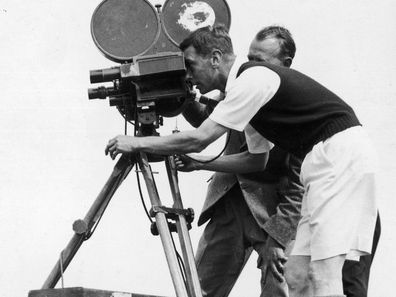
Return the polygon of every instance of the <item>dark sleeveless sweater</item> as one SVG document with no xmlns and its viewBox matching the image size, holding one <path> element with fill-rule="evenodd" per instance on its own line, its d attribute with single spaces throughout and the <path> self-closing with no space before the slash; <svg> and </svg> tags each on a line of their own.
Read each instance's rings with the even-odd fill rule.
<svg viewBox="0 0 396 297">
<path fill-rule="evenodd" d="M 300 157 L 304 157 L 312 148 L 315 144 L 326 139 L 339 132 L 351 127 L 360 125 L 359 121 L 351 107 L 336 95 L 317 82 L 305 75 L 295 70 L 284 67 L 280 67 L 263 62 L 255 62 L 251 61 L 244 64 L 240 67 L 237 76 L 250 67 L 266 67 L 277 73 L 280 77 L 280 86 L 276 93 L 256 114 L 249 123 L 267 139 L 285 150 Z"/>
</svg>

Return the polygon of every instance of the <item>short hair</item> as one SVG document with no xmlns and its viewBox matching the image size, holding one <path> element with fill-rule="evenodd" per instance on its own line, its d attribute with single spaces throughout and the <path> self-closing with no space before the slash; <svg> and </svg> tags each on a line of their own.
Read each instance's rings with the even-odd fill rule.
<svg viewBox="0 0 396 297">
<path fill-rule="evenodd" d="M 257 33 L 255 37 L 257 41 L 261 41 L 267 38 L 273 37 L 279 40 L 280 48 L 280 54 L 284 57 L 288 57 L 294 58 L 296 50 L 296 46 L 293 38 L 289 30 L 281 26 L 274 25 L 268 26 L 262 29 Z"/>
<path fill-rule="evenodd" d="M 208 26 L 200 28 L 193 32 L 186 38 L 180 44 L 179 48 L 183 51 L 189 47 L 193 46 L 198 54 L 203 56 L 207 56 L 211 53 L 213 49 L 218 49 L 224 54 L 233 54 L 233 48 L 231 39 L 228 33 L 228 29 L 224 25 L 220 24 L 215 24 L 212 26 Z"/>
</svg>

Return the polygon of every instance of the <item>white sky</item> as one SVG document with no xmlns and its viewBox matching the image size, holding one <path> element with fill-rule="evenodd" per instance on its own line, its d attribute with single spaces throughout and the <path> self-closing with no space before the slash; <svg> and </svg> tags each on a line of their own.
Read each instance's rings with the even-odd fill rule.
<svg viewBox="0 0 396 297">
<path fill-rule="evenodd" d="M 0 278 L 1 295 L 9 297 L 27 296 L 29 290 L 40 288 L 72 234 L 71 225 L 75 219 L 83 218 L 110 174 L 115 163 L 104 155 L 104 148 L 109 138 L 123 133 L 123 120 L 115 109 L 109 107 L 107 101 L 88 101 L 86 89 L 90 87 L 89 70 L 109 67 L 116 64 L 104 58 L 96 48 L 90 35 L 90 21 L 92 13 L 100 1 L 54 0 L 29 1 L 17 0 L 0 0 L 0 82 L 1 88 L 0 135 L 0 264 L 2 271 Z M 246 1 L 228 0 L 232 15 L 231 33 L 236 53 L 245 55 L 250 41 L 261 27 L 275 23 L 287 26 L 293 34 L 297 44 L 297 53 L 293 67 L 320 81 L 352 105 L 376 144 L 381 160 L 379 200 L 383 231 L 371 274 L 370 297 L 388 296 L 394 291 L 396 258 L 394 254 L 396 221 L 393 184 L 396 174 L 395 139 L 396 115 L 396 65 L 394 61 L 396 50 L 396 2 L 391 0 L 370 1 L 366 0 L 252 0 Z M 149 224 L 140 203 L 135 176 L 131 174 L 117 192 L 92 238 L 84 244 L 66 272 L 64 285 L 148 294 L 175 295 L 160 241 L 149 233 Z M 209 172 L 180 174 L 180 186 L 185 206 L 191 206 L 199 213 L 204 199 Z M 231 295 L 251 297 L 259 295 L 259 272 L 255 267 L 255 257 L 253 255 Z M 163 166 L 155 165 L 160 173 L 156 176 L 165 205 L 170 196 Z M 202 229 L 195 224 L 191 234 L 193 245 L 197 245 Z M 175 118 L 165 120 L 165 127 L 160 131 L 163 136 L 174 128 Z M 222 149 L 222 141 L 208 148 L 207 153 L 214 154 Z M 183 130 L 190 128 L 179 116 L 178 125 Z"/>
</svg>

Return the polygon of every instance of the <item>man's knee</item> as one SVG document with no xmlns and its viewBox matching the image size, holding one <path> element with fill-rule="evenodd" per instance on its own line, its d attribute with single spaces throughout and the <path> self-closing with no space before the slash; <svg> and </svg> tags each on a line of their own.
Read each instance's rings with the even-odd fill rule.
<svg viewBox="0 0 396 297">
<path fill-rule="evenodd" d="M 309 283 L 308 266 L 306 265 L 302 265 L 297 261 L 293 261 L 292 257 L 286 264 L 285 267 L 285 278 L 290 291 L 294 291 L 298 292 L 301 291 L 305 291 L 309 287 Z"/>
<path fill-rule="evenodd" d="M 316 292 L 325 290 L 326 291 L 333 291 L 333 288 L 337 286 L 336 285 L 337 279 L 332 274 L 326 275 L 322 270 L 318 269 L 317 269 L 313 266 L 311 264 L 308 273 L 308 277 L 309 281 L 312 285 L 313 291 Z"/>
<path fill-rule="evenodd" d="M 314 293 L 318 295 L 328 296 L 342 296 L 343 292 L 342 279 L 342 272 L 341 274 L 342 267 L 345 257 L 344 255 L 340 255 L 332 258 L 321 260 L 316 261 L 312 261 L 309 266 L 308 277 L 312 285 Z"/>
</svg>

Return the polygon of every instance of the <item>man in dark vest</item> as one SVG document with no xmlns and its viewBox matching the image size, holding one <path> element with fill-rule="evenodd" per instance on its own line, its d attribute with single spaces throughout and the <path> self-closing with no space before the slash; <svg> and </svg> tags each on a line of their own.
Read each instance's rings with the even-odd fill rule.
<svg viewBox="0 0 396 297">
<path fill-rule="evenodd" d="M 245 173 L 258 170 L 256 165 L 253 171 L 250 164 L 261 164 L 269 155 L 262 150 L 269 150 L 275 145 L 303 159 L 300 175 L 300 179 L 304 187 L 304 194 L 301 213 L 302 217 L 297 228 L 296 241 L 286 266 L 285 276 L 289 287 L 289 296 L 343 296 L 342 279 L 342 269 L 345 259 L 357 259 L 363 255 L 370 254 L 377 213 L 375 186 L 376 182 L 376 154 L 365 132 L 351 107 L 336 95 L 312 79 L 297 71 L 263 62 L 249 62 L 239 66 L 233 51 L 231 40 L 225 27 L 216 25 L 199 29 L 192 33 L 181 43 L 180 48 L 184 53 L 188 76 L 202 94 L 217 89 L 225 93 L 225 99 L 219 103 L 209 117 L 197 129 L 161 137 L 136 137 L 120 135 L 110 139 L 104 151 L 113 159 L 119 154 L 142 151 L 160 154 L 180 154 L 199 152 L 230 129 L 245 132 L 248 151 L 224 156 L 215 160 L 212 165 L 225 172 Z"/>
<path fill-rule="evenodd" d="M 201 215 L 198 221 L 198 225 L 202 225 L 210 219 L 199 242 L 196 257 L 197 268 L 202 290 L 203 296 L 220 297 L 228 296 L 249 257 L 253 250 L 257 251 L 258 257 L 257 265 L 261 272 L 261 296 L 284 297 L 288 296 L 287 286 L 283 276 L 283 266 L 286 261 L 285 250 L 294 238 L 300 214 L 303 189 L 299 181 L 299 172 L 301 165 L 301 159 L 287 153 L 279 147 L 274 147 L 270 152 L 268 161 L 265 171 L 246 174 L 238 174 L 218 172 L 212 176 Z M 264 59 L 271 63 L 284 66 L 290 66 L 295 52 L 295 46 L 293 38 L 288 30 L 282 27 L 266 27 L 257 34 L 262 37 L 259 43 L 253 41 L 249 54 L 249 59 L 254 60 Z M 193 127 L 199 127 L 213 110 L 209 105 L 204 105 L 195 101 L 190 103 L 182 114 Z M 228 155 L 240 152 L 245 142 L 244 133 L 230 130 L 227 135 L 229 139 L 224 154 Z M 180 171 L 205 170 L 208 164 L 192 161 L 192 159 L 179 157 Z M 202 155 L 194 157 L 202 160 Z M 210 170 L 217 171 L 216 167 Z"/>
<path fill-rule="evenodd" d="M 283 27 L 277 26 L 270 26 L 264 28 L 257 33 L 250 46 L 248 57 L 249 61 L 264 61 L 276 65 L 290 66 L 295 54 L 295 44 L 289 31 Z M 371 255 L 360 256 L 360 261 L 346 260 L 342 270 L 342 277 L 344 294 L 348 297 L 367 297 L 370 269 L 378 243 L 381 231 L 380 219 L 378 214 L 373 240 L 372 251 Z M 201 218 L 213 208 L 218 200 L 223 197 L 225 200 L 227 196 L 220 191 L 215 191 L 216 188 L 221 189 L 226 185 L 226 181 L 220 179 L 222 183 L 214 178 L 210 185 Z M 195 102 L 185 111 L 187 119 L 196 127 L 200 125 L 207 117 L 211 111 L 209 107 L 203 108 L 200 103 Z M 294 176 L 301 170 L 297 166 L 297 158 L 293 157 L 291 161 L 289 169 L 293 169 L 289 173 L 292 177 L 289 184 L 280 184 L 280 193 L 291 193 L 298 194 L 299 177 Z M 191 161 L 189 158 L 182 158 L 179 163 L 181 171 L 185 171 L 205 169 L 205 164 Z M 272 154 L 280 149 L 276 147 L 271 150 L 269 159 L 270 165 L 267 164 L 265 172 L 267 173 L 277 166 L 282 169 L 283 165 L 273 161 Z M 206 284 L 206 272 L 205 265 L 201 262 L 198 266 L 198 272 L 203 275 L 202 284 Z M 198 256 L 211 247 L 209 243 L 203 249 L 200 244 L 197 252 Z M 223 267 L 211 266 L 212 270 L 219 271 L 228 267 L 225 264 Z M 267 232 L 271 237 L 271 231 L 264 227 Z M 217 221 L 212 214 L 211 221 Z M 273 222 L 277 215 L 273 215 L 271 219 Z M 234 176 L 234 175 L 221 173 L 225 176 Z M 206 237 L 204 232 L 201 241 Z M 295 216 L 290 216 L 291 222 Z M 218 195 L 211 195 L 214 191 Z M 216 248 L 212 248 L 214 253 L 216 252 Z M 282 205 L 287 208 L 287 203 Z M 297 179 L 297 183 L 292 181 Z M 281 210 L 282 206 L 277 209 Z M 198 156 L 195 158 L 203 158 Z M 279 273 L 275 270 L 275 274 Z"/>
</svg>

